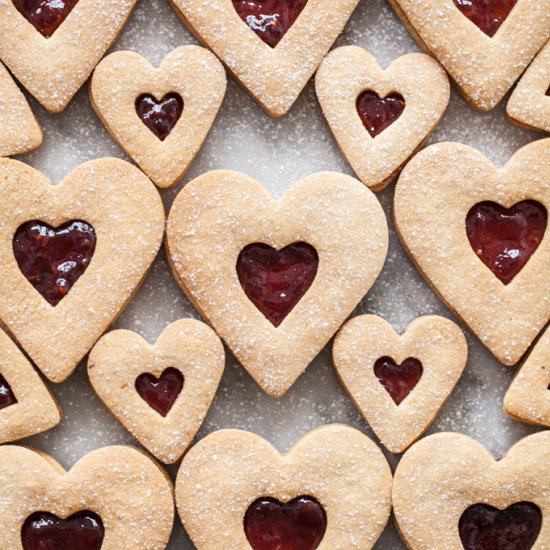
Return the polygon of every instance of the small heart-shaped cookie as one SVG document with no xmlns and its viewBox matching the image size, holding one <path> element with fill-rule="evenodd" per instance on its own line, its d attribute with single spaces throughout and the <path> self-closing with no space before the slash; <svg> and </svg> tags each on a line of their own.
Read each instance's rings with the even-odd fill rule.
<svg viewBox="0 0 550 550">
<path fill-rule="evenodd" d="M 431 56 L 418 53 L 406 54 L 395 61 L 386 70 L 382 70 L 373 56 L 365 50 L 356 46 L 347 46 L 333 50 L 322 62 L 316 76 L 316 91 L 326 119 L 342 151 L 361 181 L 374 190 L 381 190 L 388 184 L 406 161 L 422 144 L 436 127 L 449 102 L 450 88 L 445 71 Z M 396 110 L 395 97 L 398 101 Z"/>
<path fill-rule="evenodd" d="M 547 228 L 547 220 L 550 207 L 550 139 L 532 143 L 522 148 L 500 169 L 473 148 L 454 143 L 436 144 L 419 153 L 404 169 L 396 186 L 394 210 L 397 230 L 405 247 L 420 270 L 449 307 L 454 310 L 502 363 L 512 365 L 518 361 L 550 318 L 550 280 L 546 275 L 550 269 L 550 237 Z"/>
<path fill-rule="evenodd" d="M 40 452 L 17 446 L 2 446 L 0 450 L 0 484 L 2 491 L 0 502 L 0 548 L 18 550 L 59 549 L 100 550 L 165 550 L 172 529 L 174 509 L 172 484 L 164 471 L 141 451 L 129 446 L 105 447 L 91 452 L 82 458 L 67 472 L 52 458 Z"/>
<path fill-rule="evenodd" d="M 357 407 L 381 441 L 391 452 L 400 453 L 412 444 L 431 424 L 443 406 L 457 382 L 466 364 L 468 350 L 466 340 L 461 330 L 448 319 L 436 316 L 419 317 L 410 324 L 401 336 L 383 319 L 374 315 L 364 315 L 353 318 L 345 324 L 334 339 L 333 359 L 339 376 Z"/>
<path fill-rule="evenodd" d="M 214 332 L 204 324 L 194 319 L 182 319 L 171 324 L 163 331 L 152 347 L 136 333 L 126 330 L 115 330 L 103 336 L 92 349 L 88 361 L 88 372 L 92 386 L 104 403 L 116 417 L 152 454 L 165 463 L 173 463 L 179 459 L 191 442 L 202 422 L 213 399 L 224 369 L 225 357 L 223 345 Z"/>
<path fill-rule="evenodd" d="M 295 2 L 244 2 L 237 0 L 171 0 L 176 10 L 193 33 L 214 52 L 260 105 L 272 116 L 283 116 L 290 108 L 342 30 L 359 0 L 311 0 Z"/>
<path fill-rule="evenodd" d="M 301 547 L 322 550 L 366 550 L 372 548 L 384 528 L 390 514 L 392 474 L 384 456 L 373 442 L 357 430 L 347 426 L 334 424 L 321 427 L 307 434 L 286 454 L 282 455 L 266 441 L 255 434 L 238 430 L 222 430 L 209 435 L 193 447 L 184 458 L 176 482 L 176 503 L 184 526 L 198 550 L 286 548 L 292 535 L 303 543 Z"/>
<path fill-rule="evenodd" d="M 144 277 L 160 246 L 164 227 L 164 211 L 158 192 L 145 175 L 129 163 L 116 159 L 101 159 L 88 162 L 75 169 L 59 185 L 52 185 L 41 173 L 18 161 L 2 159 L 0 166 L 0 318 L 43 373 L 55 383 L 66 379 L 95 342 L 122 310 Z"/>
<path fill-rule="evenodd" d="M 373 284 L 383 266 L 388 244 L 387 225 L 383 211 L 375 196 L 357 180 L 339 173 L 325 172 L 305 177 L 276 201 L 256 180 L 240 173 L 229 171 L 211 171 L 186 184 L 172 205 L 167 226 L 167 246 L 173 273 L 191 301 L 212 325 L 261 388 L 271 396 L 283 395 L 332 336 Z"/>
<path fill-rule="evenodd" d="M 117 37 L 134 7 L 136 0 L 104 0 L 99 4 L 93 0 L 73 0 L 60 2 L 31 2 L 8 0 L 0 3 L 0 57 L 19 81 L 49 112 L 61 112 L 88 77 L 98 62 Z"/>
<path fill-rule="evenodd" d="M 468 1 L 460 0 L 390 0 L 390 4 L 422 46 L 436 56 L 452 77 L 465 97 L 474 107 L 486 111 L 495 107 L 519 77 L 550 36 L 550 0 L 509 0 L 502 2 L 479 0 Z"/>
<path fill-rule="evenodd" d="M 214 55 L 204 48 L 188 45 L 174 50 L 164 58 L 158 69 L 153 67 L 145 58 L 134 52 L 116 52 L 103 59 L 94 72 L 90 89 L 92 105 L 114 138 L 136 162 L 158 187 L 165 188 L 171 186 L 181 178 L 198 152 L 215 118 L 224 97 L 226 85 L 225 71 Z"/>
<path fill-rule="evenodd" d="M 525 438 L 514 445 L 502 459 L 497 460 L 478 442 L 464 435 L 453 433 L 440 433 L 420 440 L 404 455 L 395 472 L 393 487 L 393 506 L 398 529 L 410 550 L 479 550 L 483 549 L 546 550 L 550 538 L 550 432 L 541 432 Z"/>
</svg>

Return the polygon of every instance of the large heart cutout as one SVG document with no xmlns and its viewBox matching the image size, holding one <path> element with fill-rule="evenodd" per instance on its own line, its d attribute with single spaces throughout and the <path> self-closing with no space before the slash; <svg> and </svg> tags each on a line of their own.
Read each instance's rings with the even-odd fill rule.
<svg viewBox="0 0 550 550">
<path fill-rule="evenodd" d="M 17 403 L 17 399 L 14 394 L 9 384 L 4 377 L 0 373 L 0 409 L 8 407 Z"/>
<path fill-rule="evenodd" d="M 69 15 L 79 0 L 63 0 L 59 1 L 45 0 L 12 0 L 13 4 L 22 15 L 46 38 L 50 38 Z"/>
<path fill-rule="evenodd" d="M 481 30 L 490 37 L 494 35 L 508 16 L 517 3 L 517 0 L 453 0 L 455 6 L 459 9 L 461 13 L 476 25 Z"/>
</svg>

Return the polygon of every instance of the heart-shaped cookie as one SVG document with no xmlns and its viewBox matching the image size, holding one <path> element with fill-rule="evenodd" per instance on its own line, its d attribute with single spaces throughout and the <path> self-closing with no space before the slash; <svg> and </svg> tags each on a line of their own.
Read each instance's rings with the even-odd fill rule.
<svg viewBox="0 0 550 550">
<path fill-rule="evenodd" d="M 545 275 L 550 269 L 550 236 L 547 227 L 547 217 L 550 210 L 550 140 L 541 140 L 522 147 L 500 170 L 477 151 L 461 144 L 449 143 L 436 144 L 419 153 L 404 169 L 396 186 L 394 210 L 397 230 L 405 247 L 420 270 L 449 307 L 455 311 L 500 361 L 508 365 L 516 364 L 550 318 L 550 279 Z"/>
<path fill-rule="evenodd" d="M 172 485 L 166 473 L 141 451 L 129 446 L 106 447 L 93 451 L 82 458 L 67 472 L 52 458 L 40 452 L 17 446 L 2 446 L 0 450 L 0 484 L 2 491 L 0 502 L 0 548 L 14 550 L 61 549 L 100 550 L 165 550 L 172 529 L 174 509 Z"/>
<path fill-rule="evenodd" d="M 173 273 L 191 301 L 212 325 L 261 388 L 271 396 L 282 396 L 332 336 L 373 284 L 383 265 L 387 250 L 388 236 L 385 216 L 375 196 L 358 181 L 343 174 L 327 172 L 311 175 L 301 180 L 277 201 L 258 182 L 241 173 L 229 171 L 211 171 L 187 184 L 174 201 L 167 224 L 167 246 Z"/>
<path fill-rule="evenodd" d="M 99 4 L 93 0 L 75 0 L 60 2 L 24 2 L 20 0 L 7 0 L 0 3 L 0 58 L 21 83 L 49 112 L 61 112 L 88 77 L 98 62 L 117 37 L 134 7 L 136 0 L 104 0 Z"/>
<path fill-rule="evenodd" d="M 209 435 L 193 447 L 184 458 L 176 482 L 176 503 L 184 526 L 198 550 L 286 548 L 291 536 L 302 542 L 301 548 L 324 550 L 366 550 L 372 548 L 385 526 L 391 509 L 391 471 L 381 452 L 373 442 L 357 430 L 347 426 L 334 424 L 321 427 L 307 434 L 283 456 L 266 441 L 255 434 L 238 430 L 222 430 Z"/>
<path fill-rule="evenodd" d="M 333 359 L 339 376 L 357 407 L 381 441 L 391 452 L 400 453 L 413 443 L 431 424 L 443 406 L 457 382 L 466 364 L 468 350 L 466 340 L 461 330 L 448 319 L 436 316 L 426 316 L 415 319 L 400 336 L 384 319 L 374 315 L 364 315 L 353 318 L 345 324 L 334 339 Z"/>
<path fill-rule="evenodd" d="M 95 391 L 114 415 L 152 454 L 165 463 L 173 463 L 179 459 L 191 442 L 202 422 L 213 399 L 224 369 L 225 357 L 222 343 L 211 329 L 201 322 L 191 319 L 182 319 L 171 324 L 163 331 L 152 347 L 142 337 L 128 330 L 117 330 L 106 334 L 94 346 L 88 360 L 88 374 Z"/>
<path fill-rule="evenodd" d="M 381 190 L 388 184 L 406 161 L 422 144 L 436 127 L 448 104 L 450 92 L 449 82 L 444 70 L 433 58 L 425 54 L 413 53 L 400 57 L 385 70 L 381 69 L 375 58 L 367 51 L 356 46 L 346 46 L 334 50 L 322 61 L 316 76 L 316 91 L 326 119 L 342 151 L 361 181 L 374 190 Z"/>
<path fill-rule="evenodd" d="M 404 455 L 395 472 L 393 487 L 393 504 L 397 527 L 410 550 L 478 550 L 483 549 L 546 550 L 550 539 L 550 432 L 541 432 L 525 438 L 514 445 L 502 459 L 497 460 L 478 442 L 464 435 L 453 433 L 440 433 L 420 440 Z"/>
<path fill-rule="evenodd" d="M 550 40 L 537 56 L 524 74 L 510 97 L 507 106 L 507 115 L 512 121 L 529 128 L 541 130 L 550 133 Z"/>
<path fill-rule="evenodd" d="M 470 1 L 458 0 L 390 0 L 390 3 L 414 36 L 422 46 L 436 56 L 452 77 L 468 101 L 475 107 L 485 111 L 494 108 L 508 91 L 550 36 L 550 0 L 523 0 L 500 2 L 477 0 Z"/>
<path fill-rule="evenodd" d="M 111 134 L 158 187 L 165 188 L 171 186 L 181 178 L 198 152 L 215 118 L 224 97 L 226 85 L 225 71 L 214 55 L 204 48 L 189 45 L 178 48 L 166 56 L 158 68 L 154 68 L 145 58 L 134 52 L 116 52 L 103 59 L 94 72 L 90 89 L 92 104 Z"/>
<path fill-rule="evenodd" d="M 272 116 L 281 116 L 289 110 L 333 43 L 341 32 L 359 0 L 311 0 L 289 3 L 281 1 L 271 2 L 244 2 L 237 0 L 170 0 L 177 12 L 193 33 L 214 52 L 261 106 Z"/>
<path fill-rule="evenodd" d="M 122 310 L 144 277 L 160 246 L 164 228 L 164 211 L 158 192 L 145 175 L 129 163 L 116 159 L 101 159 L 88 162 L 75 169 L 59 185 L 52 185 L 41 173 L 17 160 L 1 159 L 0 164 L 0 288 L 0 318 L 40 369 L 51 381 L 60 382 L 66 379 L 95 342 Z"/>
</svg>

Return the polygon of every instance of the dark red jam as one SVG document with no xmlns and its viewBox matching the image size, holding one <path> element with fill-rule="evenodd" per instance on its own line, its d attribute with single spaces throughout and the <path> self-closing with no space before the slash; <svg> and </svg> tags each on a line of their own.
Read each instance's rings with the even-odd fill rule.
<svg viewBox="0 0 550 550">
<path fill-rule="evenodd" d="M 0 373 L 0 410 L 5 408 L 18 402 L 10 386 L 3 376 Z"/>
<path fill-rule="evenodd" d="M 398 406 L 409 394 L 418 383 L 423 373 L 423 368 L 421 362 L 414 358 L 407 358 L 399 365 L 390 357 L 385 356 L 378 359 L 375 363 L 373 372 Z"/>
<path fill-rule="evenodd" d="M 491 37 L 495 34 L 508 16 L 516 4 L 518 0 L 453 0 L 456 7 L 470 20 L 487 35 Z"/>
<path fill-rule="evenodd" d="M 375 91 L 368 90 L 361 93 L 358 97 L 356 103 L 357 111 L 362 121 L 364 126 L 373 138 L 380 134 L 401 116 L 405 107 L 405 100 L 399 93 L 392 93 L 382 99 Z"/>
<path fill-rule="evenodd" d="M 147 94 L 140 95 L 136 100 L 135 105 L 136 111 L 139 117 L 148 128 L 152 132 L 163 142 L 168 136 L 182 115 L 184 104 L 182 97 L 176 93 L 169 93 L 159 101 L 154 96 Z"/>
<path fill-rule="evenodd" d="M 68 16 L 78 2 L 78 0 L 12 0 L 15 7 L 44 37 L 50 38 Z"/>
<path fill-rule="evenodd" d="M 153 375 L 149 373 L 141 374 L 136 380 L 135 384 L 136 390 L 143 400 L 152 408 L 162 416 L 165 417 L 171 409 L 182 390 L 184 382 L 184 378 L 181 372 L 174 368 L 167 368 L 158 379 Z"/>
</svg>

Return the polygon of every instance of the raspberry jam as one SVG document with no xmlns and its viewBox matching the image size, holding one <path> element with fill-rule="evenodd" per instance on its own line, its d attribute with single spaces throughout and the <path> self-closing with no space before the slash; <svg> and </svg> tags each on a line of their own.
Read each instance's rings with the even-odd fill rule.
<svg viewBox="0 0 550 550">
<path fill-rule="evenodd" d="M 144 373 L 137 377 L 135 384 L 136 390 L 143 400 L 152 408 L 162 416 L 166 417 L 182 390 L 184 382 L 184 378 L 181 372 L 174 368 L 168 368 L 157 378 L 153 375 L 149 373 Z"/>
<path fill-rule="evenodd" d="M 44 37 L 50 38 L 68 16 L 78 2 L 78 0 L 12 0 L 15 7 Z"/>
<path fill-rule="evenodd" d="M 469 211 L 466 218 L 466 232 L 472 248 L 481 260 L 495 275 L 505 285 L 509 284 L 525 265 L 542 241 L 547 225 L 547 212 L 544 206 L 535 201 L 527 200 L 518 203 L 510 208 L 505 208 L 496 203 L 487 201 L 476 204 Z"/>
<path fill-rule="evenodd" d="M 321 542 L 325 533 L 327 524 L 326 514 L 321 504 L 314 499 L 306 496 L 301 496 L 284 504 L 273 498 L 260 498 L 251 504 L 244 517 L 244 527 L 246 536 L 253 550 L 315 550 Z"/>
<path fill-rule="evenodd" d="M 535 543 L 541 529 L 542 519 L 542 513 L 538 506 L 529 502 L 521 502 L 511 506 L 503 511 L 485 504 L 476 504 L 468 508 L 463 514 L 459 522 L 459 532 L 462 543 L 465 550 L 530 550 Z"/>
<path fill-rule="evenodd" d="M 3 376 L 0 373 L 0 410 L 18 402 L 10 386 Z"/>
<path fill-rule="evenodd" d="M 271 323 L 277 327 L 300 300 L 312 284 L 317 272 L 319 260 L 316 250 L 310 245 L 304 242 L 296 242 L 287 246 L 279 251 L 263 243 L 256 243 L 246 246 L 241 252 L 238 258 L 236 268 L 239 280 L 246 295 Z"/>
<path fill-rule="evenodd" d="M 34 221 L 25 222 L 16 231 L 13 242 L 13 252 L 20 269 L 23 274 L 33 286 L 51 305 L 55 306 L 65 297 L 72 287 L 88 267 L 94 253 L 96 244 L 96 235 L 92 226 L 85 221 L 74 220 L 54 228 L 40 221 Z"/>
<path fill-rule="evenodd" d="M 294 23 L 306 5 L 307 0 L 232 0 L 234 8 L 242 20 L 267 44 L 272 48 L 275 48 L 284 35 Z"/>
<path fill-rule="evenodd" d="M 182 97 L 176 93 L 168 93 L 159 102 L 154 96 L 147 94 L 140 95 L 136 100 L 135 105 L 136 113 L 146 126 L 163 142 L 168 136 L 182 115 L 184 104 Z"/>
<path fill-rule="evenodd" d="M 373 372 L 398 406 L 409 394 L 419 381 L 423 372 L 423 368 L 421 362 L 414 358 L 407 358 L 399 365 L 390 357 L 385 356 L 378 359 L 375 363 Z"/>
<path fill-rule="evenodd" d="M 64 520 L 52 514 L 45 512 L 37 512 L 28 517 L 24 523 L 21 533 L 22 545 L 24 550 L 100 550 L 104 537 L 104 528 L 101 518 L 95 513 L 88 511 L 81 511 Z"/>
<path fill-rule="evenodd" d="M 508 16 L 516 4 L 518 0 L 453 0 L 456 7 L 471 21 L 486 34 L 491 37 L 495 34 Z"/>
<path fill-rule="evenodd" d="M 356 103 L 357 111 L 366 129 L 373 138 L 377 136 L 400 117 L 405 107 L 405 100 L 399 93 L 392 93 L 383 98 L 373 91 L 368 90 L 361 93 L 358 97 Z"/>
</svg>

